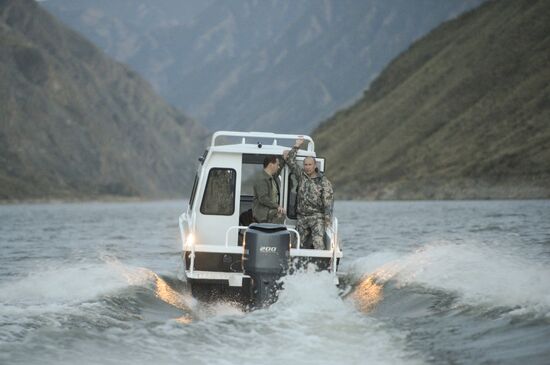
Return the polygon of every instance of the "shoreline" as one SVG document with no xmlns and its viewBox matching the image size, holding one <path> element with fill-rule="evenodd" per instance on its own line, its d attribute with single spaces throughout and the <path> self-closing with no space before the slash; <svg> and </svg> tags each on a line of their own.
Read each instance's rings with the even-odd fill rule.
<svg viewBox="0 0 550 365">
<path fill-rule="evenodd" d="M 153 198 L 141 197 L 127 197 L 109 196 L 107 197 L 100 197 L 96 198 L 86 197 L 76 198 L 78 197 L 70 198 L 44 198 L 22 199 L 18 199 L 0 200 L 0 205 L 38 204 L 68 204 L 91 203 L 144 203 L 151 202 L 174 201 L 179 201 L 177 200 L 185 201 L 189 198 L 185 197 L 175 198 L 159 198 L 151 197 Z"/>
<path fill-rule="evenodd" d="M 0 200 L 0 206 L 19 205 L 27 204 L 31 205 L 36 204 L 77 204 L 100 203 L 146 203 L 157 202 L 180 201 L 187 202 L 188 197 L 176 198 L 155 198 L 133 197 L 102 197 L 100 198 L 52 198 L 26 199 Z M 550 200 L 550 197 L 518 197 L 478 198 L 474 197 L 452 198 L 405 198 L 399 199 L 383 198 L 379 199 L 373 198 L 352 198 L 336 197 L 335 201 L 346 202 L 371 202 L 375 203 L 386 202 L 472 202 L 486 201 L 488 202 L 495 201 L 541 201 Z"/>
</svg>

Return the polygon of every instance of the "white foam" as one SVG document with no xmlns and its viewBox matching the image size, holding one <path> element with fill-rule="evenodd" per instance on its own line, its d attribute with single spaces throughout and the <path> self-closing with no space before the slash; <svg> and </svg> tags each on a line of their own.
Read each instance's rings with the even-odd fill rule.
<svg viewBox="0 0 550 365">
<path fill-rule="evenodd" d="M 31 305 L 40 304 L 56 305 L 55 304 L 86 300 L 122 287 L 128 286 L 126 280 L 108 266 L 100 264 L 82 264 L 75 266 L 53 267 L 35 271 L 30 273 L 26 277 L 0 284 L 0 303 L 22 303 Z"/>
<path fill-rule="evenodd" d="M 379 251 L 364 257 L 362 257 L 354 261 L 348 266 L 347 273 L 351 280 L 354 282 L 358 281 L 365 273 L 369 274 L 374 272 L 378 270 L 385 265 L 397 261 L 401 256 L 395 252 L 385 251 Z"/>
<path fill-rule="evenodd" d="M 151 270 L 143 267 L 133 267 L 122 263 L 116 258 L 104 255 L 103 260 L 122 277 L 124 278 L 129 285 L 146 287 L 154 291 L 157 298 L 174 307 L 187 311 L 194 311 L 197 307 L 198 303 L 196 299 L 191 296 L 190 292 L 178 292 L 171 288 L 161 277 Z"/>
<path fill-rule="evenodd" d="M 384 280 L 395 279 L 400 285 L 419 284 L 429 287 L 456 293 L 464 303 L 498 306 L 520 307 L 528 310 L 550 314 L 550 267 L 511 251 L 510 247 L 484 245 L 477 242 L 469 242 L 458 244 L 446 242 L 438 242 L 427 245 L 411 254 L 387 262 L 373 270 L 368 259 L 364 273 L 374 273 L 378 279 Z"/>
<path fill-rule="evenodd" d="M 303 313 L 309 312 L 318 313 L 322 311 L 334 310 L 342 305 L 342 301 L 339 295 L 337 288 L 334 284 L 333 277 L 329 272 L 314 272 L 314 267 L 311 267 L 306 270 L 283 278 L 284 289 L 279 293 L 279 300 L 275 303 L 274 307 L 292 307 L 293 311 Z"/>
<path fill-rule="evenodd" d="M 186 358 L 188 363 L 205 362 L 212 364 L 260 364 L 273 365 L 283 363 L 310 364 L 361 364 L 365 363 L 388 364 L 420 364 L 423 360 L 416 354 L 410 353 L 406 348 L 406 333 L 395 331 L 377 320 L 358 311 L 352 303 L 341 298 L 330 274 L 326 272 L 313 272 L 307 270 L 284 278 L 284 289 L 279 295 L 279 300 L 269 307 L 249 312 L 242 312 L 228 303 L 217 303 L 210 306 L 201 303 L 198 309 L 198 321 L 192 321 L 183 326 L 176 321 L 161 326 L 155 329 L 159 335 L 177 339 L 184 335 L 186 339 Z M 176 350 L 170 356 L 177 358 L 181 355 Z M 164 347 L 168 352 L 171 348 L 177 349 L 177 345 Z"/>
<path fill-rule="evenodd" d="M 60 306 L 79 303 L 131 286 L 140 286 L 148 288 L 154 291 L 157 297 L 175 306 L 184 306 L 193 301 L 172 290 L 165 281 L 152 271 L 146 268 L 129 266 L 122 263 L 115 258 L 109 257 L 103 257 L 104 263 L 81 263 L 77 265 L 69 265 L 47 268 L 31 272 L 25 277 L 0 284 L 0 303 L 14 305 L 13 310 L 17 310 L 17 306 L 21 305 L 24 310 L 56 308 Z"/>
<path fill-rule="evenodd" d="M 280 292 L 278 301 L 268 308 L 257 312 L 251 317 L 257 322 L 268 322 L 277 330 L 274 334 L 280 347 L 284 347 L 294 357 L 296 353 L 309 353 L 310 362 L 301 362 L 316 364 L 347 363 L 361 363 L 370 362 L 382 364 L 414 364 L 423 362 L 405 350 L 405 332 L 397 333 L 376 320 L 359 312 L 353 302 L 342 299 L 330 273 L 308 270 L 284 278 L 284 290 Z M 285 360 L 292 361 L 296 360 L 282 356 L 268 363 L 278 363 Z M 332 350 L 318 352 L 320 348 Z M 271 344 L 267 342 L 262 345 L 267 346 Z"/>
</svg>

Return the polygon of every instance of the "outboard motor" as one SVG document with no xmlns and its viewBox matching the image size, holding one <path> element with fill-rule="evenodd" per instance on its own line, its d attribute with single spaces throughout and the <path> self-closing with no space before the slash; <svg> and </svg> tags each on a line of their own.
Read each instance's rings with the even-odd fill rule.
<svg viewBox="0 0 550 365">
<path fill-rule="evenodd" d="M 287 272 L 289 266 L 290 246 L 290 233 L 284 225 L 265 223 L 259 224 L 251 224 L 245 232 L 244 240 L 245 242 L 242 260 L 243 272 L 251 277 L 251 305 L 254 307 L 260 307 L 274 303 L 278 299 L 277 291 L 281 288 L 281 284 L 276 282 Z"/>
</svg>

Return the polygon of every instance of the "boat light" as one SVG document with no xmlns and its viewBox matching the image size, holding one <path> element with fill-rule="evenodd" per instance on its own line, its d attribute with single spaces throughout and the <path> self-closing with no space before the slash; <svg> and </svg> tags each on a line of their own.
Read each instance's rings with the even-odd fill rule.
<svg viewBox="0 0 550 365">
<path fill-rule="evenodd" d="M 194 245 L 195 239 L 194 235 L 193 233 L 189 233 L 187 236 L 185 244 L 190 247 Z"/>
</svg>

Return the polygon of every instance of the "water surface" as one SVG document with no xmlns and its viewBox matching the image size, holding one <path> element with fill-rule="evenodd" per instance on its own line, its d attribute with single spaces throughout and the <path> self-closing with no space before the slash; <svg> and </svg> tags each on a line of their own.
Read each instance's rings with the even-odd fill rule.
<svg viewBox="0 0 550 365">
<path fill-rule="evenodd" d="M 477 202 L 338 202 L 336 206 L 345 256 L 341 264 L 347 286 L 337 289 L 327 273 L 304 272 L 287 278 L 279 301 L 269 308 L 246 313 L 234 303 L 201 303 L 191 297 L 183 279 L 177 218 L 186 206 L 181 202 L 0 205 L 0 364 L 118 364 L 123 363 L 146 364 L 277 364 L 284 361 L 299 364 L 414 364 L 433 363 L 474 364 L 509 363 L 549 364 L 550 353 L 550 201 L 481 201 Z"/>
</svg>

